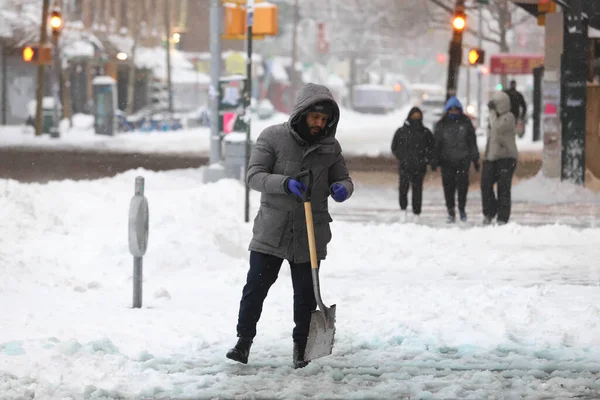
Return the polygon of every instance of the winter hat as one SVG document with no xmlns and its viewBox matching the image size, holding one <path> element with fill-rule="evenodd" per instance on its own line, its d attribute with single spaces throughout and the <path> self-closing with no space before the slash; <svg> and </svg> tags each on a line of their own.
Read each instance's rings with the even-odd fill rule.
<svg viewBox="0 0 600 400">
<path fill-rule="evenodd" d="M 333 104 L 329 101 L 323 101 L 315 103 L 308 108 L 307 112 L 316 112 L 324 114 L 328 116 L 328 118 L 331 118 L 333 114 Z"/>
<path fill-rule="evenodd" d="M 451 97 L 450 97 L 446 103 L 444 111 L 447 112 L 452 108 L 456 108 L 461 110 L 462 112 L 463 108 L 463 107 L 461 103 L 458 99 L 457 97 L 453 96 Z"/>
</svg>

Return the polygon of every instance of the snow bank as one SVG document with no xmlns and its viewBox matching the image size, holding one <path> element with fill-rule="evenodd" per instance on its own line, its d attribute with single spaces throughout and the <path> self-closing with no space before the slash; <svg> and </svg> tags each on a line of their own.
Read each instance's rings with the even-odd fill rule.
<svg viewBox="0 0 600 400">
<path fill-rule="evenodd" d="M 239 182 L 228 180 L 203 185 L 201 168 L 171 172 L 129 171 L 114 178 L 82 182 L 63 181 L 40 185 L 0 180 L 0 309 L 0 392 L 3 398 L 90 398 L 288 398 L 292 399 L 437 398 L 569 397 L 580 396 L 597 397 L 600 350 L 600 275 L 597 268 L 599 229 L 576 230 L 565 226 L 526 227 L 515 225 L 458 230 L 438 229 L 417 225 L 333 222 L 333 239 L 321 271 L 321 288 L 326 304 L 337 304 L 337 335 L 333 354 L 294 371 L 291 360 L 292 298 L 289 267 L 285 264 L 267 299 L 248 365 L 234 364 L 223 357 L 236 340 L 235 327 L 242 286 L 245 282 L 252 225 L 243 222 L 244 188 Z M 127 210 L 137 175 L 144 175 L 150 210 L 149 248 L 144 260 L 144 308 L 132 310 L 132 259 L 127 246 Z M 375 192 L 362 203 L 359 196 L 339 206 L 366 208 Z M 251 197 L 251 216 L 255 215 L 259 197 L 254 191 Z"/>
</svg>

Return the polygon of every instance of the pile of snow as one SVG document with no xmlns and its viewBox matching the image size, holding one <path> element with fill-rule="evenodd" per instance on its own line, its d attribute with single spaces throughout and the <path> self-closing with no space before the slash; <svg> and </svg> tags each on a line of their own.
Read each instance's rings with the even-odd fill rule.
<svg viewBox="0 0 600 400">
<path fill-rule="evenodd" d="M 600 193 L 596 193 L 584 187 L 555 178 L 549 178 L 544 175 L 541 169 L 536 176 L 530 179 L 523 180 L 513 187 L 512 194 L 513 200 L 520 201 L 527 201 L 545 204 L 572 203 L 577 201 L 588 203 L 600 203 Z"/>
<path fill-rule="evenodd" d="M 72 118 L 72 125 L 74 129 L 85 130 L 89 130 L 94 129 L 94 119 L 93 115 L 77 113 L 79 114 L 74 114 Z"/>
<path fill-rule="evenodd" d="M 244 188 L 239 182 L 228 180 L 203 185 L 201 169 L 157 173 L 139 170 L 96 181 L 25 184 L 0 179 L 0 261 L 0 327 L 0 391 L 3 399 L 38 398 L 290 398 L 301 399 L 418 398 L 597 397 L 600 391 L 597 375 L 600 371 L 600 316 L 599 229 L 576 230 L 565 226 L 526 227 L 515 225 L 458 230 L 438 229 L 416 225 L 333 222 L 329 256 L 322 264 L 321 287 L 325 303 L 338 306 L 336 344 L 332 355 L 315 361 L 301 371 L 291 368 L 292 297 L 289 267 L 285 264 L 267 299 L 248 365 L 237 365 L 223 357 L 235 341 L 235 327 L 242 286 L 245 282 L 252 225 L 243 222 Z M 144 260 L 143 309 L 132 309 L 132 259 L 127 246 L 127 213 L 136 175 L 144 175 L 150 208 L 149 248 Z M 251 217 L 255 215 L 259 197 L 254 191 L 251 197 Z M 357 198 L 339 206 L 369 207 Z"/>
</svg>

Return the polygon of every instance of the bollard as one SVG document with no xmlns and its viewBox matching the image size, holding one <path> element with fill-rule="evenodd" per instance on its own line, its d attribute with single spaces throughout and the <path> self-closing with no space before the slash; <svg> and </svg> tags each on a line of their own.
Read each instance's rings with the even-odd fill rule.
<svg viewBox="0 0 600 400">
<path fill-rule="evenodd" d="M 130 203 L 129 214 L 129 249 L 134 258 L 133 281 L 133 308 L 141 308 L 142 304 L 143 257 L 147 249 L 149 229 L 149 213 L 148 202 L 144 194 L 144 188 L 145 184 L 143 176 L 137 176 L 135 182 L 135 191 Z"/>
</svg>

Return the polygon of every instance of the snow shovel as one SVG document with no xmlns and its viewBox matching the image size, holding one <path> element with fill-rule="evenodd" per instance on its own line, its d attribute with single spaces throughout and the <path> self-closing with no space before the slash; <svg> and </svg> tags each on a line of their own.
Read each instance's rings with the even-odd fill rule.
<svg viewBox="0 0 600 400">
<path fill-rule="evenodd" d="M 318 310 L 312 311 L 308 338 L 304 357 L 305 361 L 317 359 L 331 354 L 333 348 L 335 332 L 336 304 L 326 308 L 321 298 L 319 278 L 319 267 L 314 230 L 313 218 L 311 200 L 311 194 L 313 183 L 313 176 L 312 171 L 308 170 L 298 175 L 297 180 L 301 180 L 304 176 L 308 176 L 309 181 L 303 199 L 307 229 L 308 239 L 314 294 L 318 306 Z"/>
</svg>

